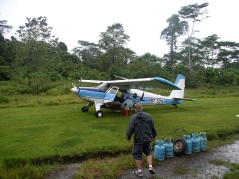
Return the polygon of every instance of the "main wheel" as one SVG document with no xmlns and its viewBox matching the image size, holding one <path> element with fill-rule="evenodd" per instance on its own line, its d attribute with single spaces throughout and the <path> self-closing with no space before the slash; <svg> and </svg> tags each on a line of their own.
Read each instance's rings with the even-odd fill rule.
<svg viewBox="0 0 239 179">
<path fill-rule="evenodd" d="M 176 139 L 173 143 L 174 149 L 174 154 L 177 156 L 185 153 L 185 152 L 187 148 L 187 144 L 186 140 L 182 138 L 180 138 Z"/>
<path fill-rule="evenodd" d="M 103 117 L 103 112 L 99 110 L 98 112 L 97 110 L 95 116 L 101 118 L 99 117 Z"/>
<path fill-rule="evenodd" d="M 83 107 L 82 108 L 82 112 L 88 112 L 89 109 L 85 106 Z"/>
</svg>

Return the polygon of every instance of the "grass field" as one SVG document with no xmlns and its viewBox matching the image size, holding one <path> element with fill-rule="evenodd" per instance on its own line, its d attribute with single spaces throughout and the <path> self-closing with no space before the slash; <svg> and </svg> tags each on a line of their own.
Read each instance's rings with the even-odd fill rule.
<svg viewBox="0 0 239 179">
<path fill-rule="evenodd" d="M 104 118 L 96 118 L 94 106 L 86 113 L 81 113 L 81 107 L 86 103 L 78 99 L 75 107 L 73 95 L 67 96 L 48 97 L 30 96 L 21 96 L 9 97 L 12 103 L 4 104 L 0 104 L 0 136 L 1 140 L 0 147 L 0 178 L 17 178 L 16 175 L 25 178 L 43 178 L 49 168 L 55 163 L 65 163 L 81 159 L 115 155 L 121 153 L 130 152 L 132 145 L 127 143 L 125 139 L 125 133 L 130 117 L 124 115 L 120 112 L 115 112 L 103 109 L 104 113 Z M 170 106 L 148 106 L 144 107 L 144 111 L 150 113 L 153 117 L 158 134 L 157 139 L 163 139 L 167 137 L 174 139 L 183 137 L 184 134 L 189 134 L 202 132 L 206 132 L 209 141 L 220 139 L 232 134 L 239 132 L 239 118 L 235 116 L 239 113 L 239 97 L 224 97 L 222 98 L 197 98 L 198 102 L 185 102 L 177 108 Z M 40 165 L 44 167 L 37 167 L 34 165 Z"/>
</svg>

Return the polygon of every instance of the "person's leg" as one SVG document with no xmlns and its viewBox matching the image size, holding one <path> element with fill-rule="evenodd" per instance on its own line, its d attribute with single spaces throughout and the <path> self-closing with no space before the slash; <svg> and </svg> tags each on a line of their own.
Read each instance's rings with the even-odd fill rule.
<svg viewBox="0 0 239 179">
<path fill-rule="evenodd" d="M 132 152 L 132 155 L 136 162 L 137 169 L 138 170 L 134 172 L 135 174 L 139 176 L 143 176 L 142 167 L 142 150 L 143 146 L 141 145 L 134 145 Z"/>
<path fill-rule="evenodd" d="M 131 110 L 132 110 L 130 106 L 128 110 L 128 115 L 131 116 Z"/>
<path fill-rule="evenodd" d="M 140 169 L 142 172 L 142 160 L 136 160 L 136 164 L 139 171 Z"/>
<path fill-rule="evenodd" d="M 147 161 L 149 166 L 151 165 L 152 167 L 152 155 L 148 155 L 150 156 L 146 156 Z"/>
<path fill-rule="evenodd" d="M 152 165 L 152 147 L 150 142 L 146 144 L 145 145 L 143 151 L 146 156 L 146 159 L 148 163 L 149 167 L 149 171 L 151 174 L 155 174 L 155 172 Z"/>
</svg>

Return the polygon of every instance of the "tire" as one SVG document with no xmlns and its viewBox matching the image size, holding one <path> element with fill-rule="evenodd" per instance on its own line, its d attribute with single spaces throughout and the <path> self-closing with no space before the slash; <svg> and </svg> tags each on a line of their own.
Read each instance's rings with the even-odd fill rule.
<svg viewBox="0 0 239 179">
<path fill-rule="evenodd" d="M 174 153 L 174 155 L 178 156 L 179 155 L 184 154 L 187 148 L 187 144 L 186 140 L 182 138 L 180 138 L 176 139 L 173 143 Z"/>
<path fill-rule="evenodd" d="M 95 116 L 99 118 L 103 117 L 103 112 L 99 110 L 99 112 L 98 110 L 95 114 Z"/>
<path fill-rule="evenodd" d="M 89 109 L 85 106 L 83 107 L 82 108 L 82 112 L 88 112 Z"/>
</svg>

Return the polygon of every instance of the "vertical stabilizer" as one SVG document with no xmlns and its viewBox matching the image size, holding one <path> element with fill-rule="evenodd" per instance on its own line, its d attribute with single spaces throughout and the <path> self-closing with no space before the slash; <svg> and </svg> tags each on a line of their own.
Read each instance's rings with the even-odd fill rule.
<svg viewBox="0 0 239 179">
<path fill-rule="evenodd" d="M 180 90 L 172 90 L 172 91 L 169 97 L 174 98 L 184 98 L 184 94 L 185 82 L 185 76 L 184 76 L 180 74 L 178 74 L 175 82 L 176 85 L 182 89 Z"/>
</svg>

